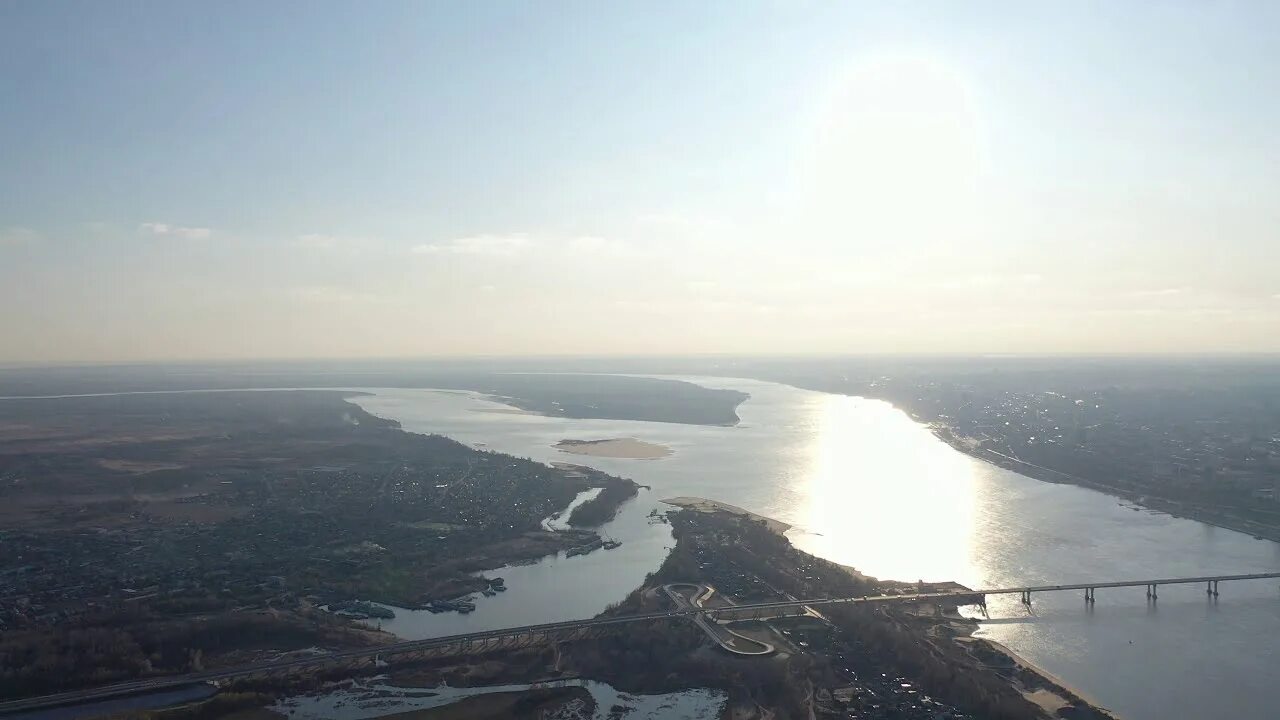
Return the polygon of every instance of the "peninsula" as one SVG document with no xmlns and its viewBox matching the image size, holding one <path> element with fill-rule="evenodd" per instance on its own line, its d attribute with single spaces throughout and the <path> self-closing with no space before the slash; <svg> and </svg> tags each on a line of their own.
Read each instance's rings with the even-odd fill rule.
<svg viewBox="0 0 1280 720">
<path fill-rule="evenodd" d="M 274 653 L 311 647 L 349 647 L 392 640 L 354 623 L 361 617 L 378 617 L 387 611 L 368 602 L 438 611 L 469 612 L 468 594 L 506 590 L 502 579 L 483 576 L 487 570 L 606 542 L 590 528 L 606 521 L 638 490 L 635 483 L 587 468 L 558 467 L 471 448 L 444 437 L 408 433 L 344 400 L 350 394 L 333 391 L 235 391 L 0 401 L 0 530 L 0 569 L 0 700 L 267 659 Z M 590 488 L 601 488 L 595 502 L 575 509 L 568 527 L 548 529 L 542 523 Z"/>
</svg>

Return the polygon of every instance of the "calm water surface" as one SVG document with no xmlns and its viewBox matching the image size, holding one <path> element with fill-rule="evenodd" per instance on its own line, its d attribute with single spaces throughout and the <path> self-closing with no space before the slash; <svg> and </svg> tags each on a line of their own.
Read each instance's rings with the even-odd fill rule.
<svg viewBox="0 0 1280 720">
<path fill-rule="evenodd" d="M 1061 583 L 1114 579 L 1280 571 L 1280 545 L 1193 521 L 1131 509 L 1111 497 L 1085 489 L 1039 482 L 965 456 L 886 403 L 739 379 L 685 378 L 705 386 L 740 389 L 752 395 L 739 409 L 741 425 L 727 428 L 627 421 L 566 419 L 500 412 L 509 408 L 469 393 L 392 389 L 353 400 L 371 413 L 400 421 L 407 431 L 444 434 L 466 443 L 538 460 L 576 462 L 632 478 L 653 488 L 628 505 L 604 531 L 625 543 L 620 549 L 499 570 L 511 590 L 494 598 L 477 598 L 477 611 L 470 615 L 401 612 L 382 627 L 409 638 L 587 617 L 622 598 L 658 566 L 672 542 L 667 526 L 650 524 L 647 516 L 665 496 L 694 495 L 726 501 L 793 524 L 789 538 L 802 549 L 879 577 L 903 580 L 957 580 L 973 587 Z M 1105 706 L 1132 720 L 1190 717 L 1275 718 L 1280 669 L 1280 588 L 1273 580 L 1224 584 L 1216 604 L 1198 587 L 1162 587 L 1157 605 L 1148 604 L 1142 588 L 1099 590 L 1091 611 L 1074 592 L 1038 595 L 1030 615 L 1014 598 L 993 598 L 980 634 L 1005 644 Z M 550 447 L 563 438 L 596 439 L 630 436 L 672 447 L 674 455 L 646 461 L 567 455 Z"/>
</svg>

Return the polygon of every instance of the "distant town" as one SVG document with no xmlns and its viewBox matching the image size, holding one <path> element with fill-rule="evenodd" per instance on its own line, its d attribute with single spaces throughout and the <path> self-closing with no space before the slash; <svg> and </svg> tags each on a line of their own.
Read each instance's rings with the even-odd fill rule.
<svg viewBox="0 0 1280 720">
<path fill-rule="evenodd" d="M 1096 487 L 1174 514 L 1187 515 L 1269 539 L 1280 540 L 1280 379 L 1266 358 L 1153 359 L 1135 358 L 995 358 L 901 358 L 746 360 L 732 365 L 731 372 L 783 382 L 804 388 L 886 400 L 931 428 L 958 449 L 1038 479 Z"/>
</svg>

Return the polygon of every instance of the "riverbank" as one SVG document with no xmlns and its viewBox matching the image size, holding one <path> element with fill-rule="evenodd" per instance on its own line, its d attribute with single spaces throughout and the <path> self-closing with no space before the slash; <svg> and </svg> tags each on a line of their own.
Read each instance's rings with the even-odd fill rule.
<svg viewBox="0 0 1280 720">
<path fill-rule="evenodd" d="M 1081 477 L 1024 461 L 1006 454 L 981 447 L 976 439 L 955 433 L 954 429 L 944 423 L 928 423 L 927 426 L 935 436 L 959 452 L 1010 471 L 1045 482 L 1074 485 L 1111 495 L 1147 509 L 1189 519 L 1267 540 L 1280 543 L 1280 526 L 1265 524 L 1217 511 L 1211 508 L 1187 503 L 1136 490 Z"/>
<path fill-rule="evenodd" d="M 655 499 L 682 495 L 714 498 L 802 524 L 788 532 L 799 547 L 881 577 L 991 580 L 989 585 L 1276 570 L 1273 545 L 1162 514 L 1135 511 L 1112 495 L 1037 480 L 953 455 L 915 422 L 889 405 L 743 382 L 755 399 L 742 408 L 744 425 L 731 431 L 671 426 L 660 435 L 679 452 L 658 462 L 588 460 L 662 491 L 626 507 L 632 510 Z M 1276 632 L 1273 583 L 1233 585 L 1220 612 L 1170 602 L 1177 592 L 1162 593 L 1159 621 L 1141 612 L 1141 589 L 1134 605 L 1100 592 L 1097 616 L 1087 617 L 1073 594 L 1037 596 L 1037 617 L 1006 614 L 982 633 L 1005 643 L 1134 720 L 1177 717 L 1182 707 L 1207 717 L 1226 707 L 1236 717 L 1266 716 L 1269 682 L 1259 660 L 1275 662 L 1274 651 L 1261 639 Z M 644 545 L 644 524 L 627 521 L 604 532 L 626 542 L 618 551 L 551 563 L 504 572 L 513 591 L 482 602 L 470 618 L 442 616 L 441 635 L 458 619 L 483 628 L 499 623 L 518 603 L 520 623 L 589 617 L 633 588 L 667 555 L 669 525 L 653 525 L 662 539 Z M 560 438 L 653 437 L 640 427 L 573 421 L 513 420 L 464 411 L 475 404 L 447 404 L 432 397 L 419 406 L 405 393 L 405 410 L 377 414 L 406 420 L 408 430 L 447 434 L 497 450 L 546 462 L 574 459 L 548 447 Z M 824 485 L 806 479 L 805 463 L 821 457 L 837 483 Z M 1201 702 L 1224 682 L 1240 688 L 1230 699 Z M 1124 676 L 1109 672 L 1110 665 L 1128 652 L 1145 656 L 1124 661 Z M 1197 647 L 1196 653 L 1150 651 L 1166 641 L 1176 647 Z M 1166 677 L 1180 677 L 1180 682 L 1157 693 Z"/>
<path fill-rule="evenodd" d="M 1051 713 L 1057 713 L 1064 708 L 1074 707 L 1073 718 L 1097 718 L 1101 720 L 1120 720 L 1119 716 L 1104 708 L 1094 699 L 1003 644 L 989 638 L 970 636 L 969 641 L 987 648 L 987 652 L 1002 656 L 1024 677 L 1014 677 L 1013 681 L 1018 683 L 1025 697 L 1043 707 Z"/>
<path fill-rule="evenodd" d="M 416 608 L 435 601 L 449 600 L 484 591 L 493 581 L 480 574 L 512 565 L 529 563 L 586 544 L 599 541 L 599 536 L 593 531 L 571 528 L 554 530 L 530 530 L 512 538 L 474 548 L 454 560 L 429 567 L 423 580 L 406 586 L 403 592 L 386 591 L 370 597 L 376 601 L 399 607 Z"/>
<path fill-rule="evenodd" d="M 963 648 L 980 665 L 1003 678 L 1027 700 L 1041 707 L 1052 717 L 1067 717 L 1090 720 L 1119 720 L 1108 710 L 1104 710 L 1097 701 L 1042 667 L 993 639 L 978 635 L 981 629 L 979 620 L 962 615 L 956 606 L 919 604 L 904 608 L 903 612 L 926 623 L 933 622 L 933 627 L 925 634 L 932 639 L 949 638 Z M 1057 714 L 1067 708 L 1067 715 Z M 968 589 L 951 583 L 957 589 Z"/>
<path fill-rule="evenodd" d="M 661 500 L 662 503 L 701 513 L 725 513 L 763 524 L 771 532 L 782 536 L 792 526 L 779 520 L 757 514 L 740 507 L 714 500 L 697 497 L 681 496 Z"/>
<path fill-rule="evenodd" d="M 674 452 L 667 446 L 647 442 L 634 438 L 612 438 L 593 440 L 564 439 L 552 446 L 562 452 L 587 456 L 626 459 L 655 459 L 669 456 Z"/>
<path fill-rule="evenodd" d="M 1060 717 L 1106 719 L 1114 717 L 1055 676 L 991 640 L 971 636 L 979 625 L 958 615 L 955 607 L 915 606 L 828 606 L 821 610 L 819 619 L 830 624 L 837 633 L 805 632 L 803 624 L 816 622 L 814 618 L 787 618 L 765 623 L 780 640 L 779 647 L 814 655 L 823 671 L 838 677 L 843 670 L 834 659 L 859 657 L 867 666 L 848 678 L 855 689 L 832 687 L 830 676 L 821 681 L 811 675 L 806 682 L 815 684 L 810 697 L 826 697 L 820 683 L 828 683 L 829 697 L 851 697 L 843 709 L 868 712 L 867 717 L 880 717 L 874 708 L 903 688 L 921 687 L 924 692 L 981 717 L 1024 718 Z M 680 511 L 671 515 L 677 547 L 647 585 L 675 578 L 698 578 L 739 603 L 801 597 L 822 597 L 899 592 L 911 588 L 906 583 L 880 582 L 797 550 L 781 535 L 764 531 L 753 513 L 716 508 L 717 502 L 701 500 L 690 504 L 695 512 Z M 933 717 L 937 709 L 917 699 L 902 698 L 904 702 L 919 702 L 918 714 L 908 711 L 891 717 Z M 876 683 L 890 670 L 903 676 L 880 687 Z M 856 697 L 878 697 L 862 708 Z M 857 685 L 870 683 L 868 695 L 857 691 Z"/>
<path fill-rule="evenodd" d="M 612 521 L 624 504 L 636 496 L 640 489 L 650 489 L 629 479 L 616 477 L 587 466 L 553 461 L 552 466 L 567 477 L 579 479 L 590 489 L 578 497 L 564 510 L 552 515 L 543 525 L 550 529 L 595 528 Z M 547 522 L 559 520 L 562 516 L 564 520 L 559 526 L 549 526 Z"/>
<path fill-rule="evenodd" d="M 366 706 L 360 717 L 404 717 L 406 710 L 434 710 L 413 718 L 450 718 L 510 708 L 505 704 L 528 696 L 466 700 L 479 694 L 527 690 L 509 683 L 606 683 L 629 703 L 672 693 L 720 693 L 725 701 L 714 716 L 727 720 L 803 720 L 854 716 L 875 720 L 926 720 L 955 714 L 1001 720 L 1047 720 L 1054 718 L 1112 719 L 1055 678 L 994 642 L 970 636 L 977 623 L 957 616 L 954 607 L 916 606 L 827 606 L 818 614 L 739 621 L 734 625 L 776 648 L 770 657 L 741 657 L 718 650 L 696 626 L 683 620 L 616 625 L 607 632 L 570 638 L 532 638 L 523 649 L 481 644 L 460 647 L 431 659 L 389 658 L 356 674 L 390 677 L 328 683 L 325 679 L 345 677 L 340 667 L 308 677 L 240 681 L 226 691 L 267 693 L 278 698 L 309 689 L 315 694 L 276 701 L 266 707 L 299 720 L 343 720 L 347 707 Z M 676 546 L 659 569 L 606 616 L 669 612 L 672 600 L 662 591 L 664 584 L 683 581 L 707 585 L 731 603 L 774 601 L 806 597 L 863 595 L 910 591 L 914 584 L 878 581 L 849 573 L 844 567 L 801 552 L 751 514 L 709 509 L 712 501 L 703 501 L 695 508 L 670 513 Z M 155 720 L 196 720 L 204 716 L 197 705 L 188 710 L 154 715 Z M 533 698 L 527 708 L 548 698 Z"/>
</svg>

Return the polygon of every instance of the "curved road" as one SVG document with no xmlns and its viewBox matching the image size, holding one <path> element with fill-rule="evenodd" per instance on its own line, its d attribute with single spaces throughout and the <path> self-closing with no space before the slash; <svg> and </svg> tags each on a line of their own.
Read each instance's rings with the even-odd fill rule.
<svg viewBox="0 0 1280 720">
<path fill-rule="evenodd" d="M 705 584 L 677 583 L 664 585 L 663 589 L 678 608 L 701 610 L 693 616 L 694 623 L 717 644 L 728 652 L 739 655 L 752 656 L 768 655 L 775 652 L 775 646 L 737 633 L 707 614 L 710 609 L 703 605 L 716 591 L 714 587 Z M 677 588 L 691 588 L 693 592 L 692 601 Z M 756 647 L 753 649 L 742 649 L 741 644 Z"/>
</svg>

